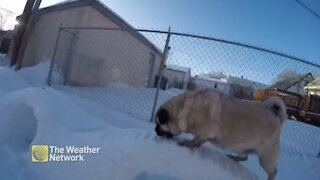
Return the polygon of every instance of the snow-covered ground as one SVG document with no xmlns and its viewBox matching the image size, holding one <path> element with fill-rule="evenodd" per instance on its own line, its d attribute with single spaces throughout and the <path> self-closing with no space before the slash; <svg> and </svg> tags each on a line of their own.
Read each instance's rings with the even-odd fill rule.
<svg viewBox="0 0 320 180">
<path fill-rule="evenodd" d="M 5 67 L 0 67 L 0 179 L 123 179 L 146 180 L 211 179 L 266 179 L 266 175 L 260 167 L 256 156 L 250 156 L 247 162 L 240 164 L 226 158 L 224 154 L 210 144 L 205 144 L 201 148 L 193 150 L 178 146 L 175 142 L 180 139 L 168 140 L 157 137 L 154 132 L 154 125 L 148 122 L 154 96 L 155 90 L 141 87 L 132 87 L 119 82 L 103 87 L 88 88 L 70 87 L 55 85 L 51 88 L 45 85 L 48 67 L 49 63 L 43 63 L 35 67 L 24 69 L 17 72 Z M 320 159 L 318 155 L 320 148 L 320 129 L 294 121 L 287 121 L 284 125 L 281 140 L 281 153 L 279 162 L 277 179 L 320 179 Z M 31 162 L 31 145 L 46 144 L 61 147 L 71 145 L 79 147 L 88 146 L 101 148 L 98 154 L 87 154 L 84 162 L 59 162 L 37 163 Z M 160 91 L 159 103 L 181 92 L 173 89 L 169 91 Z"/>
<path fill-rule="evenodd" d="M 10 59 L 8 58 L 6 54 L 1 54 L 0 52 L 0 66 L 5 67 L 9 67 L 10 63 Z"/>
</svg>

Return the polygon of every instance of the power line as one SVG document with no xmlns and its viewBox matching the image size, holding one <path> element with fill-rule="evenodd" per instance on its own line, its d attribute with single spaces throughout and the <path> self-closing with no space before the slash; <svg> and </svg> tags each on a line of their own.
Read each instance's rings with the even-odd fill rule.
<svg viewBox="0 0 320 180">
<path fill-rule="evenodd" d="M 298 0 L 296 0 L 297 3 L 306 9 L 311 13 L 317 18 L 320 20 L 320 15 L 318 14 L 306 5 L 300 1 Z"/>
</svg>

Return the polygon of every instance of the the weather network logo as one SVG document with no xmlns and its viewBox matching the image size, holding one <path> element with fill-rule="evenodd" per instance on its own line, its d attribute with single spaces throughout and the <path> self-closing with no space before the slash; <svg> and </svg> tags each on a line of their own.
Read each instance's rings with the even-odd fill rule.
<svg viewBox="0 0 320 180">
<path fill-rule="evenodd" d="M 32 148 L 32 162 L 48 162 L 49 150 L 49 149 L 48 145 L 33 145 Z"/>
<path fill-rule="evenodd" d="M 88 146 L 78 147 L 71 145 L 73 146 L 64 146 L 44 145 L 33 145 L 32 148 L 32 162 L 84 162 L 86 156 L 91 154 L 95 155 L 99 154 L 99 152 L 101 148 L 99 147 L 92 147 Z"/>
</svg>

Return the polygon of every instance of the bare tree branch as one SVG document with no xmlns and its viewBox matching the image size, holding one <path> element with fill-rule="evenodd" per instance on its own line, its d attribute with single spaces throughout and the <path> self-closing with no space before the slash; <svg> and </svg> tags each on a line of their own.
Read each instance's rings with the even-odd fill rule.
<svg viewBox="0 0 320 180">
<path fill-rule="evenodd" d="M 15 24 L 15 20 L 16 14 L 12 12 L 2 8 L 0 8 L 0 30 L 10 30 L 14 28 Z"/>
<path fill-rule="evenodd" d="M 290 69 L 286 69 L 284 70 L 279 74 L 277 75 L 277 79 L 278 83 L 280 81 L 282 81 L 286 79 L 295 77 L 299 75 L 299 73 L 294 70 Z"/>
</svg>

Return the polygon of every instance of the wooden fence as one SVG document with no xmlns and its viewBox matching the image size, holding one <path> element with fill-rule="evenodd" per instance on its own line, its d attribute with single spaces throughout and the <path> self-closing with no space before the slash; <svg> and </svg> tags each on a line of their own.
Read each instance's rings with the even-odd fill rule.
<svg viewBox="0 0 320 180">
<path fill-rule="evenodd" d="M 287 107 L 287 111 L 289 118 L 294 119 L 295 119 L 320 127 L 320 96 L 314 95 L 302 95 L 275 88 L 276 89 L 260 89 L 256 91 L 254 96 L 254 100 L 259 101 L 263 101 L 269 97 L 273 97 L 280 98 L 283 100 Z"/>
</svg>

